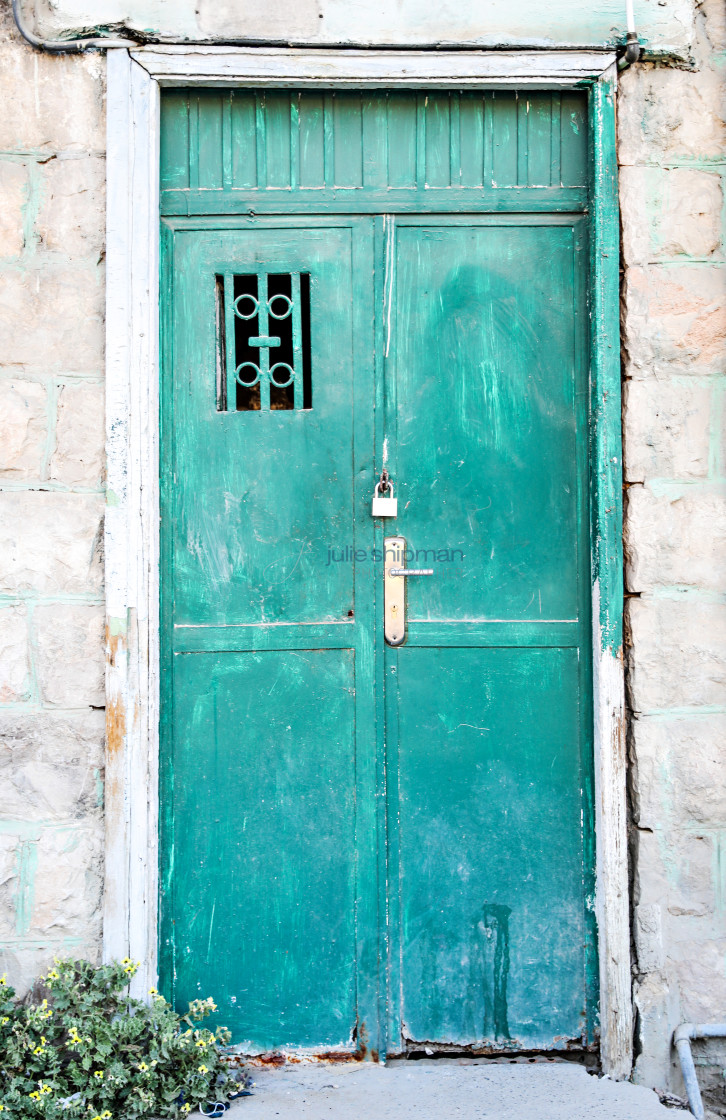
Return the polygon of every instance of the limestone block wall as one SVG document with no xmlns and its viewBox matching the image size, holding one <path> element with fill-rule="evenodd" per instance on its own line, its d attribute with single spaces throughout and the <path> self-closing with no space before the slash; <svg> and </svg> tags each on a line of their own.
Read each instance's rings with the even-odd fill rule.
<svg viewBox="0 0 726 1120">
<path fill-rule="evenodd" d="M 104 473 L 103 304 L 105 134 L 103 57 L 50 57 L 31 50 L 15 32 L 7 0 L 0 2 L 0 971 L 21 989 L 57 953 L 96 956 L 99 950 L 102 879 L 104 715 L 102 521 Z"/>
<path fill-rule="evenodd" d="M 706 0 L 697 7 L 697 37 L 693 70 L 639 65 L 622 75 L 619 96 L 619 147 L 623 261 L 624 457 L 626 488 L 626 569 L 630 722 L 636 1078 L 647 1084 L 679 1091 L 681 1077 L 668 1042 L 679 1021 L 724 1021 L 726 1007 L 726 471 L 726 262 L 724 246 L 724 176 L 726 164 L 726 8 L 722 0 Z M 702 1048 L 703 1061 L 716 1062 L 720 1046 Z"/>
</svg>

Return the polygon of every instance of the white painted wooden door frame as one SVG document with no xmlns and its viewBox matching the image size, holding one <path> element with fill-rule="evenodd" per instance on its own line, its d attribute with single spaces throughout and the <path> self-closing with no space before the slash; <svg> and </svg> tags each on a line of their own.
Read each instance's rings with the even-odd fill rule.
<svg viewBox="0 0 726 1120">
<path fill-rule="evenodd" d="M 108 51 L 107 134 L 107 325 L 106 332 L 107 494 L 105 529 L 107 667 L 106 856 L 104 930 L 104 959 L 129 957 L 142 963 L 133 988 L 142 997 L 156 983 L 157 957 L 159 685 L 159 110 L 161 85 L 419 87 L 450 86 L 563 88 L 614 76 L 614 56 L 597 52 L 369 51 L 157 46 L 132 51 L 117 49 Z M 632 1058 L 629 916 L 625 787 L 622 660 L 602 655 L 597 606 L 594 602 L 596 823 L 600 988 L 601 1054 L 604 1070 L 618 1079 L 629 1076 Z"/>
</svg>

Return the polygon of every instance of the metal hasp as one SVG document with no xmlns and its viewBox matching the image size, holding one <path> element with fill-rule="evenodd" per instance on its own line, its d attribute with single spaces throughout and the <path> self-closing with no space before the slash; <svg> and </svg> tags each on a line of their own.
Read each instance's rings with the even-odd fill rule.
<svg viewBox="0 0 726 1120">
<path fill-rule="evenodd" d="M 405 640 L 406 631 L 405 612 L 405 577 L 413 575 L 433 575 L 433 569 L 408 569 L 401 566 L 405 560 L 406 540 L 402 536 L 384 538 L 384 634 L 386 642 L 392 646 L 402 645 Z"/>
<path fill-rule="evenodd" d="M 691 1040 L 702 1038 L 726 1038 L 726 1023 L 714 1024 L 698 1024 L 682 1023 L 674 1033 L 674 1043 L 679 1056 L 683 1077 L 687 1093 L 690 1111 L 697 1120 L 704 1120 L 705 1113 L 690 1045 Z"/>
</svg>

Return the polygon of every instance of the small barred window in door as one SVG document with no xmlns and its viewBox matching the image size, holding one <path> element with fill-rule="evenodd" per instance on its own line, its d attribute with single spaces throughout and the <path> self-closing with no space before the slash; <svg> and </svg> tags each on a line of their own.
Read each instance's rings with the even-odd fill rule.
<svg viewBox="0 0 726 1120">
<path fill-rule="evenodd" d="M 307 272 L 281 273 L 251 272 L 246 274 L 217 274 L 216 279 L 217 333 L 217 410 L 223 412 L 309 409 L 313 406 L 310 362 L 310 276 Z"/>
</svg>

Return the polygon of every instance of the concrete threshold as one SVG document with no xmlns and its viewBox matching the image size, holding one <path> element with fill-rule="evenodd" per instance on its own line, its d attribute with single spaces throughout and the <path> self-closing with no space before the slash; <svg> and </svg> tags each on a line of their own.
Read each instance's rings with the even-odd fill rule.
<svg viewBox="0 0 726 1120">
<path fill-rule="evenodd" d="M 664 1107 L 652 1090 L 627 1083 L 619 1083 L 588 1073 L 584 1066 L 566 1061 L 509 1064 L 477 1059 L 437 1059 L 409 1061 L 396 1059 L 383 1066 L 370 1063 L 338 1063 L 292 1064 L 278 1069 L 258 1068 L 253 1070 L 254 1094 L 235 1102 L 225 1116 L 233 1120 L 333 1120 L 506 1120 L 675 1120 L 691 1113 Z"/>
</svg>

